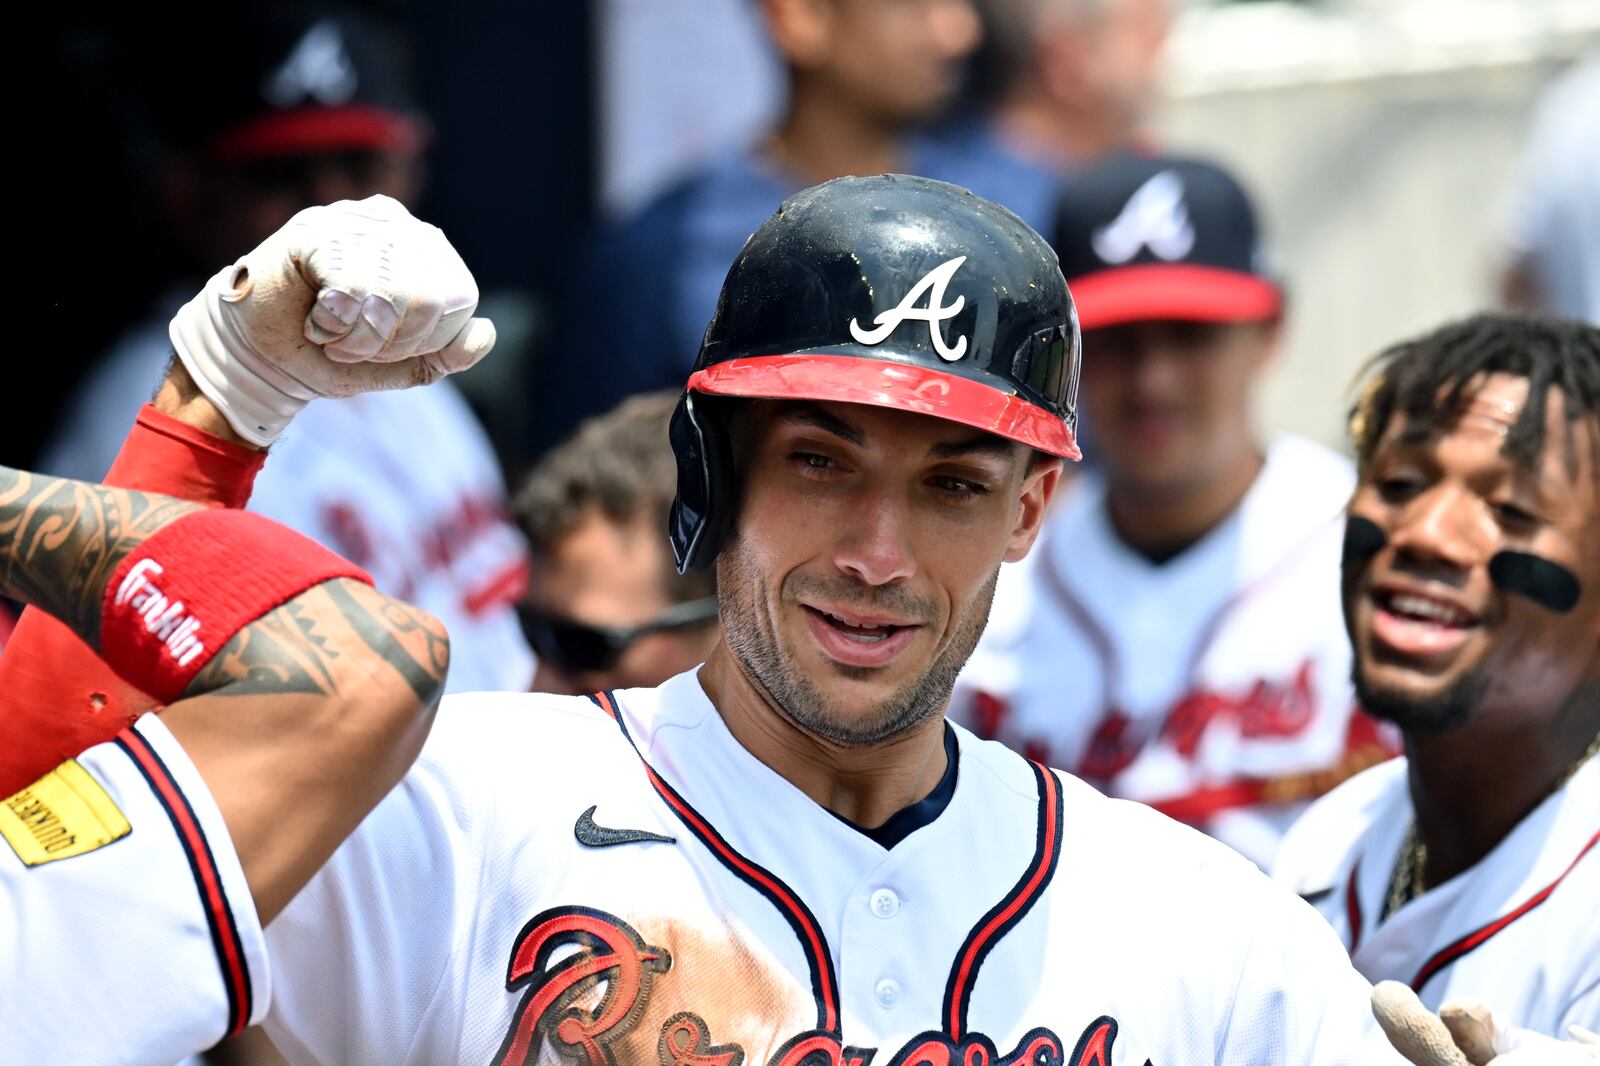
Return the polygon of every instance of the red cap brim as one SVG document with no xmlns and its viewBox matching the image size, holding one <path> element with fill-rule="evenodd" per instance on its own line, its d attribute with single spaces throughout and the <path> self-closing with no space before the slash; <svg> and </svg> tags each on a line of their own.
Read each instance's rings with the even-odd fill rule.
<svg viewBox="0 0 1600 1066">
<path fill-rule="evenodd" d="M 1280 313 L 1283 303 L 1282 291 L 1275 283 L 1263 277 L 1225 269 L 1176 263 L 1172 264 L 1147 264 L 1100 271 L 1068 280 L 1083 331 L 1131 322 L 1167 319 L 1209 322 L 1241 322 L 1266 320 Z"/>
<path fill-rule="evenodd" d="M 687 388 L 701 393 L 752 398 L 799 399 L 865 404 L 923 414 L 970 426 L 1072 461 L 1082 458 L 1072 432 L 1064 420 L 1025 399 L 974 380 L 922 366 L 881 359 L 842 355 L 791 354 L 733 359 L 712 365 L 691 375 Z"/>
<path fill-rule="evenodd" d="M 307 107 L 268 114 L 226 131 L 211 143 L 208 154 L 221 163 L 344 150 L 392 151 L 410 154 L 420 151 L 429 135 L 427 123 L 408 115 L 370 106 L 339 107 Z"/>
</svg>

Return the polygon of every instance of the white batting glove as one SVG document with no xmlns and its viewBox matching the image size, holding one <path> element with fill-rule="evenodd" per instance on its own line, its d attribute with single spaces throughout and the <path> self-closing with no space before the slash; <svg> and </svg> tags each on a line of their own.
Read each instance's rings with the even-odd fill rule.
<svg viewBox="0 0 1600 1066">
<path fill-rule="evenodd" d="M 1422 1004 L 1410 987 L 1395 981 L 1384 981 L 1375 986 L 1372 996 L 1373 1013 L 1396 1049 L 1416 1066 L 1600 1066 L 1600 1036 L 1575 1025 L 1569 1029 L 1572 1040 L 1565 1041 L 1503 1024 L 1480 1001 L 1454 1000 L 1443 1004 L 1437 1017 Z"/>
<path fill-rule="evenodd" d="M 417 220 L 398 202 L 382 195 L 303 210 L 247 256 L 216 274 L 199 294 L 180 309 L 168 328 L 171 342 L 197 385 L 240 436 L 259 446 L 269 445 L 302 407 L 312 399 L 423 385 L 476 364 L 494 345 L 493 323 L 474 316 L 479 292 L 469 270 L 439 228 Z"/>
</svg>

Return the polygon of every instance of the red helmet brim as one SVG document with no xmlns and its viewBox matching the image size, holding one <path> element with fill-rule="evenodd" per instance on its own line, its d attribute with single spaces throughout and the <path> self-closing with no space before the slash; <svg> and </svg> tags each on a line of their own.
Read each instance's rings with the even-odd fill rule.
<svg viewBox="0 0 1600 1066">
<path fill-rule="evenodd" d="M 863 404 L 913 412 L 964 424 L 1075 462 L 1082 455 L 1065 420 L 1020 396 L 965 377 L 918 365 L 875 358 L 822 354 L 778 354 L 767 356 L 738 358 L 717 363 L 693 373 L 686 388 L 705 394 L 751 398 L 800 399 Z"/>
</svg>

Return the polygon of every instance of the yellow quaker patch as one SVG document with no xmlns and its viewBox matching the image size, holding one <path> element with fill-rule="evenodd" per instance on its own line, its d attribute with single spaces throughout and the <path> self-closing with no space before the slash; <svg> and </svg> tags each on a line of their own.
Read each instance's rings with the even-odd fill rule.
<svg viewBox="0 0 1600 1066">
<path fill-rule="evenodd" d="M 0 833 L 27 867 L 89 853 L 131 833 L 131 826 L 104 788 L 75 760 L 68 760 L 29 786 L 0 802 Z"/>
</svg>

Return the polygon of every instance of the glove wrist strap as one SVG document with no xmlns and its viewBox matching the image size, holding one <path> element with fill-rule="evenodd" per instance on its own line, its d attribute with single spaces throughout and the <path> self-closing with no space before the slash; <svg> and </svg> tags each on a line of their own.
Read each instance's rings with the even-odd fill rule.
<svg viewBox="0 0 1600 1066">
<path fill-rule="evenodd" d="M 220 305 L 235 293 L 231 285 L 237 266 L 228 266 L 212 278 L 202 290 L 179 310 L 169 325 L 169 337 L 175 351 L 202 393 L 215 405 L 235 432 L 258 447 L 268 447 L 313 395 L 306 389 L 267 366 L 232 328 Z"/>
</svg>

